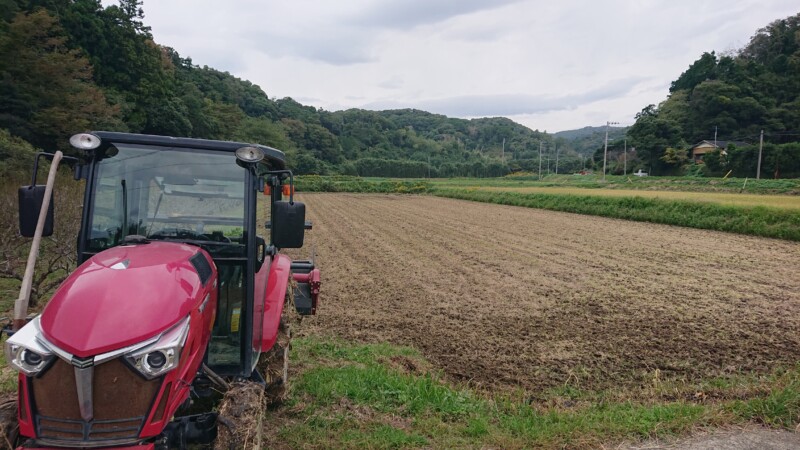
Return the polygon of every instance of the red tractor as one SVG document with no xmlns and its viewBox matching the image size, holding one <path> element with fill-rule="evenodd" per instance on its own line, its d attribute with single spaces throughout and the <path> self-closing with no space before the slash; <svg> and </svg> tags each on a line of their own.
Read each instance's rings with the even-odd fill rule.
<svg viewBox="0 0 800 450">
<path fill-rule="evenodd" d="M 294 307 L 300 315 L 315 314 L 320 284 L 319 271 L 312 261 L 294 261 L 277 250 L 302 247 L 306 228 L 304 204 L 293 200 L 293 178 L 282 152 L 266 146 L 230 142 L 106 132 L 75 135 L 70 142 L 81 152 L 79 158 L 67 158 L 74 164 L 76 179 L 86 179 L 81 226 L 77 241 L 79 267 L 60 285 L 41 314 L 31 319 L 9 337 L 5 345 L 7 361 L 18 373 L 18 448 L 68 448 L 163 449 L 212 444 L 220 427 L 236 428 L 212 411 L 223 390 L 238 382 L 248 382 L 269 391 L 285 385 L 288 345 L 285 341 L 286 316 Z M 39 214 L 47 189 L 34 185 L 20 189 L 20 223 L 23 236 L 33 236 L 35 226 L 52 233 L 52 208 L 45 214 Z M 269 199 L 268 240 L 260 236 L 256 216 L 258 196 L 265 193 Z"/>
</svg>

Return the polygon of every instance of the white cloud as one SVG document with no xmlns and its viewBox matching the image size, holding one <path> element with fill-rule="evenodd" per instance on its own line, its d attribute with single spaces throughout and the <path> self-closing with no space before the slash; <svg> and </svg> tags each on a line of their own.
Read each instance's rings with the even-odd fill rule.
<svg viewBox="0 0 800 450">
<path fill-rule="evenodd" d="M 381 28 L 408 29 L 423 25 L 433 24 L 451 19 L 460 16 L 494 9 L 508 4 L 517 3 L 522 0 L 393 0 L 373 1 L 347 22 L 354 25 L 370 28 Z"/>
<path fill-rule="evenodd" d="M 580 106 L 624 95 L 636 88 L 640 82 L 645 81 L 639 77 L 632 77 L 625 79 L 613 81 L 601 87 L 585 92 L 560 96 L 542 95 L 533 95 L 521 93 L 493 95 L 489 94 L 477 95 L 468 95 L 434 99 L 428 99 L 405 103 L 389 100 L 372 102 L 362 106 L 368 109 L 390 109 L 413 108 L 421 109 L 440 114 L 464 117 L 518 116 L 540 114 L 565 110 L 573 110 Z"/>
<path fill-rule="evenodd" d="M 741 47 L 760 28 L 774 20 L 798 13 L 795 0 L 713 0 L 691 3 L 662 0 L 609 0 L 604 2 L 512 0 L 356 0 L 345 2 L 298 0 L 287 2 L 186 0 L 158 1 L 144 0 L 145 20 L 159 43 L 172 47 L 195 62 L 229 72 L 260 85 L 270 96 L 315 99 L 311 104 L 331 110 L 355 107 L 403 106 L 442 112 L 452 116 L 505 115 L 532 128 L 551 131 L 601 124 L 610 119 L 628 124 L 642 107 L 665 100 L 669 84 L 705 51 L 723 51 Z"/>
</svg>

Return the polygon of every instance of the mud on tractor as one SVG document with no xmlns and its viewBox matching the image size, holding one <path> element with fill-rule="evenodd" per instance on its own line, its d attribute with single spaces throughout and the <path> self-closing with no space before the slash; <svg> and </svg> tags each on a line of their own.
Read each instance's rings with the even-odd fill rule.
<svg viewBox="0 0 800 450">
<path fill-rule="evenodd" d="M 79 158 L 68 158 L 74 166 L 76 179 L 86 180 L 81 226 L 77 240 L 78 268 L 60 285 L 40 315 L 26 318 L 25 305 L 16 309 L 15 326 L 5 344 L 7 362 L 19 372 L 17 408 L 18 432 L 10 441 L 21 448 L 91 448 L 164 449 L 213 444 L 241 448 L 236 422 L 224 416 L 229 394 L 245 384 L 260 391 L 254 398 L 280 394 L 286 382 L 288 357 L 288 314 L 315 314 L 321 274 L 312 260 L 294 261 L 277 250 L 302 247 L 308 224 L 305 220 L 305 205 L 293 199 L 293 178 L 282 152 L 264 145 L 95 131 L 74 136 L 70 141 L 80 152 Z M 52 188 L 37 185 L 33 184 L 20 189 L 20 223 L 23 236 L 52 233 L 53 210 L 47 206 Z M 268 195 L 270 216 L 267 224 L 257 224 L 257 198 Z"/>
</svg>

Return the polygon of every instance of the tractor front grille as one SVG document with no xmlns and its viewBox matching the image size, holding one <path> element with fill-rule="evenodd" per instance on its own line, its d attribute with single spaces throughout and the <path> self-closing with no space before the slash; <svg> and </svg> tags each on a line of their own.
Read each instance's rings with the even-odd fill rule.
<svg viewBox="0 0 800 450">
<path fill-rule="evenodd" d="M 93 367 L 92 395 L 93 419 L 88 421 L 82 418 L 79 407 L 74 365 L 58 358 L 41 376 L 30 379 L 37 439 L 44 445 L 73 445 L 78 444 L 82 447 L 135 443 L 161 385 L 161 379 L 147 380 L 136 373 L 118 358 Z"/>
<path fill-rule="evenodd" d="M 95 420 L 88 422 L 81 420 L 66 420 L 37 415 L 36 420 L 40 443 L 46 444 L 48 443 L 59 444 L 83 442 L 91 442 L 98 446 L 112 444 L 119 444 L 138 441 L 138 436 L 144 417 L 139 417 L 130 419 L 101 421 Z"/>
</svg>

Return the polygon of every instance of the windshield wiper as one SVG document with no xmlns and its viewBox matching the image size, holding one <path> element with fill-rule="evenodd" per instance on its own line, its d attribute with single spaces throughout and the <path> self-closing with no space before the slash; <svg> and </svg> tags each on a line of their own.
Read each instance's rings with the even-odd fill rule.
<svg viewBox="0 0 800 450">
<path fill-rule="evenodd" d="M 127 195 L 127 190 L 126 181 L 124 178 L 121 180 L 121 184 L 123 199 L 122 198 L 123 208 L 122 233 L 121 238 L 125 238 L 128 234 L 128 218 Z"/>
</svg>

